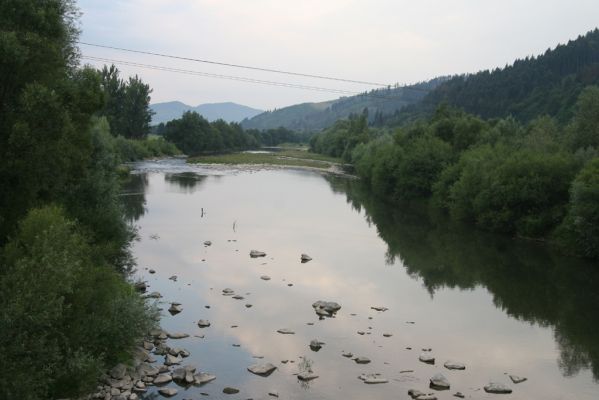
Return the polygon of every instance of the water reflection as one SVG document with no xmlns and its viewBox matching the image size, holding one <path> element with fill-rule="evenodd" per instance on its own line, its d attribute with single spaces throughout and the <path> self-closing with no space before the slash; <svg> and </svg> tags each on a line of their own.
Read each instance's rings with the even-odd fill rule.
<svg viewBox="0 0 599 400">
<path fill-rule="evenodd" d="M 197 174 L 193 172 L 182 172 L 178 173 L 166 173 L 164 176 L 165 182 L 169 183 L 169 188 L 174 191 L 182 193 L 191 194 L 198 190 L 207 177 L 208 176 Z"/>
<path fill-rule="evenodd" d="M 587 262 L 561 256 L 539 245 L 524 242 L 505 237 L 488 234 L 451 222 L 442 216 L 429 213 L 425 210 L 403 209 L 389 206 L 370 195 L 364 185 L 357 181 L 328 177 L 332 190 L 337 193 L 344 192 L 348 201 L 354 209 L 364 211 L 369 222 L 375 226 L 379 235 L 387 245 L 386 263 L 404 265 L 410 275 L 422 278 L 423 283 L 431 295 L 443 288 L 471 289 L 482 285 L 492 294 L 495 305 L 514 318 L 553 328 L 555 339 L 560 351 L 559 366 L 563 376 L 572 376 L 584 369 L 591 369 L 595 380 L 599 379 L 599 297 L 599 268 Z"/>
<path fill-rule="evenodd" d="M 145 196 L 148 185 L 148 175 L 144 173 L 142 174 L 130 174 L 127 180 L 122 185 L 122 189 L 120 198 L 122 203 L 125 217 L 128 222 L 132 223 L 140 219 L 146 212 L 146 198 Z"/>
</svg>

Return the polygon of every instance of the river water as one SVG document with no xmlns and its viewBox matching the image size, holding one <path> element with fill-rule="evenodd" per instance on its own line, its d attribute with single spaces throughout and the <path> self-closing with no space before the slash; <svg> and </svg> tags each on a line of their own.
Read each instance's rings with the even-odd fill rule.
<svg viewBox="0 0 599 400">
<path fill-rule="evenodd" d="M 139 239 L 133 249 L 138 262 L 137 278 L 148 281 L 150 291 L 161 292 L 162 328 L 167 331 L 189 333 L 189 338 L 168 341 L 169 346 L 183 347 L 192 354 L 183 363 L 216 375 L 218 379 L 201 387 L 182 387 L 169 383 L 179 390 L 176 399 L 222 398 L 241 399 L 272 399 L 268 392 L 277 392 L 280 399 L 409 399 L 408 389 L 434 392 L 439 399 L 452 399 L 457 390 L 472 399 L 599 399 L 599 267 L 555 254 L 538 245 L 481 233 L 420 212 L 388 207 L 370 196 L 357 179 L 328 176 L 311 171 L 283 169 L 229 169 L 185 165 L 180 159 L 137 164 L 123 197 L 130 221 L 139 227 Z M 317 300 L 334 301 L 343 306 L 334 318 L 319 319 L 311 305 Z M 278 367 L 269 377 L 255 376 L 246 370 L 249 365 L 268 362 Z M 440 371 L 452 385 L 448 391 L 429 390 L 429 378 Z M 514 389 L 511 395 L 487 394 L 482 387 L 491 381 L 503 383 Z M 369 385 L 356 378 L 363 373 L 380 373 L 389 383 Z M 311 382 L 300 382 L 295 374 L 310 369 L 320 377 Z M 465 364 L 465 371 L 447 370 L 442 364 L 449 359 Z M 437 360 L 433 366 L 418 361 L 423 348 Z M 343 351 L 372 360 L 364 365 L 342 356 Z M 183 311 L 173 316 L 166 312 L 172 301 L 182 304 Z M 245 298 L 239 301 L 221 293 L 227 287 Z M 317 353 L 308 346 L 313 338 L 325 343 Z M 527 381 L 514 385 L 507 374 L 527 377 Z M 227 385 L 241 390 L 236 396 L 221 393 Z M 252 249 L 267 252 L 266 257 L 250 258 Z M 212 326 L 202 329 L 197 326 L 198 319 L 208 319 Z M 276 333 L 282 327 L 295 331 L 292 336 Z M 301 264 L 300 254 L 309 254 L 314 260 Z M 385 312 L 375 311 L 370 307 L 387 307 Z M 157 396 L 153 388 L 145 397 Z"/>
</svg>

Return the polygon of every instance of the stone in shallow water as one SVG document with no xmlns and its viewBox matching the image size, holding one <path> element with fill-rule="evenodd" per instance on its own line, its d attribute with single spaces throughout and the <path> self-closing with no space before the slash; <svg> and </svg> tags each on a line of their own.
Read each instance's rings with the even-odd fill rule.
<svg viewBox="0 0 599 400">
<path fill-rule="evenodd" d="M 231 297 L 234 299 L 239 300 L 243 300 L 244 298 L 243 296 L 239 295 L 235 295 Z"/>
<path fill-rule="evenodd" d="M 465 398 L 465 395 L 464 394 L 460 392 L 457 392 L 452 396 L 460 398 Z"/>
<path fill-rule="evenodd" d="M 265 257 L 266 255 L 266 253 L 261 251 L 255 250 L 251 250 L 250 253 L 250 257 L 254 258 L 261 257 Z"/>
<path fill-rule="evenodd" d="M 209 327 L 211 325 L 210 321 L 202 319 L 198 321 L 197 325 L 201 328 Z"/>
<path fill-rule="evenodd" d="M 459 362 L 453 361 L 447 361 L 444 363 L 444 367 L 451 370 L 464 370 L 466 369 L 465 365 Z"/>
<path fill-rule="evenodd" d="M 347 358 L 351 358 L 353 357 L 353 353 L 349 352 L 342 352 L 342 356 Z"/>
<path fill-rule="evenodd" d="M 527 380 L 527 378 L 526 377 L 522 377 L 514 375 L 509 375 L 509 377 L 512 381 L 512 382 L 516 384 L 521 383 Z"/>
<path fill-rule="evenodd" d="M 228 296 L 230 296 L 234 294 L 234 291 L 233 290 L 229 288 L 226 288 L 222 290 L 223 295 Z"/>
<path fill-rule="evenodd" d="M 489 393 L 498 394 L 507 394 L 512 393 L 512 389 L 510 388 L 506 385 L 502 383 L 492 382 L 491 381 L 488 385 L 484 386 L 484 388 L 485 392 Z"/>
<path fill-rule="evenodd" d="M 223 389 L 223 393 L 226 394 L 235 394 L 239 393 L 239 389 L 238 389 L 231 387 L 226 387 Z"/>
<path fill-rule="evenodd" d="M 155 299 L 162 298 L 162 296 L 159 292 L 155 291 L 143 296 L 146 298 L 150 298 Z"/>
<path fill-rule="evenodd" d="M 164 364 L 168 366 L 172 365 L 176 365 L 181 363 L 182 362 L 182 358 L 179 356 L 173 356 L 169 354 L 168 353 L 165 357 L 165 361 Z"/>
<path fill-rule="evenodd" d="M 383 337 L 390 338 L 388 337 L 392 337 L 392 334 L 390 333 L 383 333 Z"/>
<path fill-rule="evenodd" d="M 304 381 L 309 381 L 318 378 L 319 376 L 310 371 L 306 371 L 299 373 L 297 376 L 298 379 Z"/>
<path fill-rule="evenodd" d="M 211 246 L 212 242 L 210 241 L 204 241 L 204 245 L 207 246 Z"/>
<path fill-rule="evenodd" d="M 431 355 L 426 353 L 422 353 L 419 357 L 419 361 L 429 364 L 434 364 L 435 362 L 435 357 L 434 357 Z"/>
<path fill-rule="evenodd" d="M 334 315 L 337 311 L 341 309 L 341 305 L 335 302 L 332 302 L 319 300 L 312 304 L 312 306 L 315 310 L 316 314 L 320 316 L 326 316 L 330 317 Z"/>
<path fill-rule="evenodd" d="M 177 389 L 173 388 L 160 388 L 158 392 L 162 395 L 166 397 L 171 397 L 176 395 L 177 393 Z"/>
<path fill-rule="evenodd" d="M 380 374 L 375 373 L 373 374 L 363 374 L 358 377 L 358 379 L 362 380 L 364 383 L 369 384 L 379 384 L 388 383 L 388 380 L 382 377 Z"/>
<path fill-rule="evenodd" d="M 366 357 L 360 356 L 355 358 L 354 361 L 359 364 L 367 364 L 371 362 L 371 360 L 370 359 Z"/>
<path fill-rule="evenodd" d="M 171 375 L 167 374 L 160 374 L 154 379 L 153 383 L 156 385 L 160 385 L 168 383 L 172 381 L 172 379 Z"/>
<path fill-rule="evenodd" d="M 265 363 L 263 364 L 254 364 L 248 367 L 248 371 L 260 376 L 266 376 L 270 375 L 273 371 L 277 369 L 277 367 L 270 363 Z"/>
<path fill-rule="evenodd" d="M 441 373 L 437 373 L 432 377 L 430 379 L 430 386 L 432 389 L 441 390 L 447 390 L 450 388 L 450 384 L 446 377 L 442 374 Z"/>
<path fill-rule="evenodd" d="M 267 281 L 271 279 L 269 276 L 265 275 L 264 275 L 259 278 L 266 281 Z"/>
<path fill-rule="evenodd" d="M 311 350 L 316 352 L 319 351 L 324 343 L 317 340 L 318 339 L 314 339 L 310 342 L 309 346 Z"/>
<path fill-rule="evenodd" d="M 179 303 L 172 303 L 169 309 L 168 310 L 171 315 L 174 315 L 179 313 L 182 312 L 183 308 L 182 307 Z"/>
<path fill-rule="evenodd" d="M 312 260 L 312 259 L 309 255 L 305 254 L 301 254 L 301 262 L 304 263 L 305 263 Z"/>
<path fill-rule="evenodd" d="M 371 307 L 371 309 L 382 312 L 387 311 L 388 309 L 387 307 L 379 306 L 375 306 Z"/>
<path fill-rule="evenodd" d="M 283 328 L 276 331 L 279 333 L 282 334 L 294 334 L 296 333 L 292 330 L 286 328 Z"/>
<path fill-rule="evenodd" d="M 181 339 L 189 337 L 189 334 L 177 332 L 173 333 L 167 333 L 168 338 L 173 339 Z"/>
<path fill-rule="evenodd" d="M 212 374 L 206 373 L 199 373 L 194 375 L 194 384 L 198 385 L 202 385 L 212 381 L 216 379 L 216 376 Z"/>
</svg>

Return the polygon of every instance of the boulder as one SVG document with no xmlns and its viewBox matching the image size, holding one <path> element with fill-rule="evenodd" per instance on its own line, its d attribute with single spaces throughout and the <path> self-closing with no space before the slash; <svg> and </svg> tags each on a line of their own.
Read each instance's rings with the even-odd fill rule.
<svg viewBox="0 0 599 400">
<path fill-rule="evenodd" d="M 312 304 L 313 309 L 314 308 L 317 315 L 321 316 L 325 316 L 332 317 L 337 311 L 341 309 L 341 305 L 335 302 L 330 302 L 320 300 Z"/>
<path fill-rule="evenodd" d="M 159 374 L 153 381 L 153 383 L 156 385 L 161 385 L 166 384 L 172 381 L 173 380 L 171 375 L 167 374 Z"/>
<path fill-rule="evenodd" d="M 140 291 L 138 292 L 144 293 L 147 289 L 147 285 L 145 282 L 141 281 L 140 282 L 136 282 L 134 285 L 135 290 Z"/>
<path fill-rule="evenodd" d="M 266 253 L 261 251 L 255 250 L 251 250 L 250 253 L 250 257 L 254 258 L 261 257 L 265 257 L 266 255 Z"/>
<path fill-rule="evenodd" d="M 353 353 L 349 352 L 342 352 L 342 356 L 347 358 L 351 358 L 353 357 Z"/>
<path fill-rule="evenodd" d="M 324 343 L 319 341 L 315 339 L 314 339 L 310 342 L 309 346 L 311 350 L 316 352 L 319 351 Z"/>
<path fill-rule="evenodd" d="M 312 259 L 309 255 L 305 254 L 301 254 L 301 262 L 304 263 L 311 261 Z"/>
<path fill-rule="evenodd" d="M 177 332 L 173 333 L 167 333 L 168 338 L 173 339 L 181 339 L 189 337 L 189 334 Z"/>
<path fill-rule="evenodd" d="M 239 389 L 238 389 L 231 387 L 226 387 L 223 389 L 223 393 L 226 394 L 235 394 L 239 393 Z"/>
<path fill-rule="evenodd" d="M 489 393 L 498 394 L 507 394 L 512 393 L 512 389 L 510 388 L 506 385 L 502 383 L 492 382 L 491 381 L 488 385 L 484 386 L 484 388 L 485 392 Z"/>
<path fill-rule="evenodd" d="M 239 295 L 235 295 L 231 297 L 234 299 L 239 300 L 243 300 L 244 298 L 243 296 Z"/>
<path fill-rule="evenodd" d="M 370 359 L 366 357 L 360 356 L 361 357 L 357 357 L 353 360 L 358 364 L 367 364 L 371 362 L 371 360 Z"/>
<path fill-rule="evenodd" d="M 263 275 L 259 278 L 266 281 L 267 281 L 271 279 L 270 277 L 266 275 Z"/>
<path fill-rule="evenodd" d="M 115 366 L 110 372 L 110 376 L 114 379 L 120 380 L 124 378 L 127 371 L 127 366 L 121 363 Z"/>
<path fill-rule="evenodd" d="M 145 298 L 150 298 L 157 299 L 162 298 L 162 296 L 159 292 L 155 291 L 145 295 Z"/>
<path fill-rule="evenodd" d="M 181 304 L 179 303 L 172 303 L 169 309 L 168 310 L 171 315 L 174 315 L 179 313 L 183 311 Z"/>
<path fill-rule="evenodd" d="M 379 306 L 374 306 L 370 308 L 372 309 L 380 312 L 384 312 L 388 310 L 388 308 L 387 307 Z"/>
<path fill-rule="evenodd" d="M 268 376 L 274 371 L 278 368 L 277 367 L 270 363 L 266 363 L 264 364 L 254 364 L 248 367 L 247 369 L 252 373 L 260 376 L 264 376 L 264 377 Z"/>
<path fill-rule="evenodd" d="M 450 384 L 446 377 L 442 374 L 441 373 L 437 373 L 432 377 L 430 379 L 430 386 L 432 389 L 439 390 L 446 390 L 450 389 Z"/>
<path fill-rule="evenodd" d="M 164 364 L 168 366 L 172 365 L 176 365 L 181 363 L 182 362 L 182 358 L 179 356 L 173 356 L 169 354 L 168 353 L 165 357 L 165 359 Z"/>
<path fill-rule="evenodd" d="M 444 367 L 450 370 L 464 370 L 466 369 L 465 365 L 459 362 L 453 361 L 447 361 L 444 363 Z"/>
</svg>

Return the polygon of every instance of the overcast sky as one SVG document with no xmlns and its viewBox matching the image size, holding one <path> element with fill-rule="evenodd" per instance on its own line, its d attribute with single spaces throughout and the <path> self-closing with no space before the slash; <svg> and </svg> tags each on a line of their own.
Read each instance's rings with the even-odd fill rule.
<svg viewBox="0 0 599 400">
<path fill-rule="evenodd" d="M 443 75 L 477 71 L 506 65 L 515 59 L 537 54 L 599 26 L 599 0 L 292 0 L 78 0 L 83 15 L 81 21 L 81 41 L 195 58 L 352 79 L 388 83 L 412 83 Z M 119 66 L 125 76 L 137 74 L 153 88 L 152 102 L 179 100 L 191 105 L 231 101 L 262 109 L 271 109 L 303 102 L 328 100 L 338 95 L 298 89 L 282 88 L 124 66 Z M 303 78 L 147 56 L 81 46 L 82 54 L 190 70 L 362 92 L 371 86 Z"/>
</svg>

